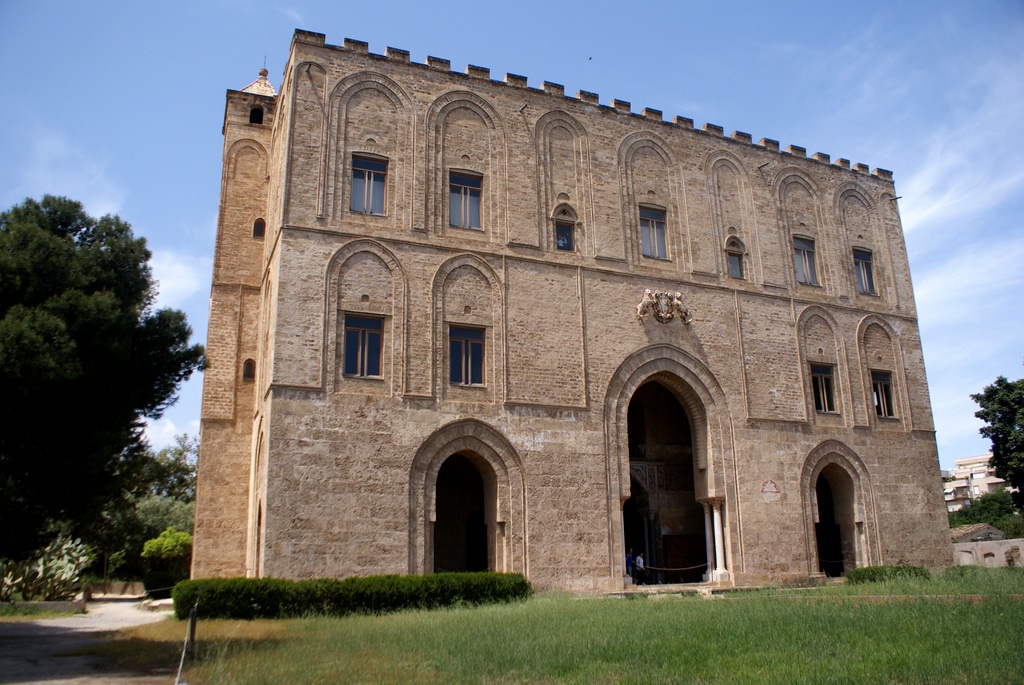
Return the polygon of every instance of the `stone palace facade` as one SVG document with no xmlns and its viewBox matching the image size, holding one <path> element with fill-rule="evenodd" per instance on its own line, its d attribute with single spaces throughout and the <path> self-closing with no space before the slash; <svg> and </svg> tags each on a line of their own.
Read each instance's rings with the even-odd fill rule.
<svg viewBox="0 0 1024 685">
<path fill-rule="evenodd" d="M 331 577 L 452 570 L 522 572 L 540 587 L 601 591 L 623 587 L 626 550 L 645 551 L 651 581 L 738 584 L 793 582 L 874 564 L 947 565 L 952 559 L 913 291 L 891 173 L 744 134 L 632 107 L 547 82 L 533 89 L 521 75 L 493 81 L 486 67 L 453 72 L 449 60 L 430 57 L 421 65 L 396 48 L 377 56 L 360 40 L 328 45 L 324 35 L 296 30 L 279 94 L 262 75 L 246 89 L 227 93 L 222 182 L 204 385 L 193 576 Z"/>
</svg>

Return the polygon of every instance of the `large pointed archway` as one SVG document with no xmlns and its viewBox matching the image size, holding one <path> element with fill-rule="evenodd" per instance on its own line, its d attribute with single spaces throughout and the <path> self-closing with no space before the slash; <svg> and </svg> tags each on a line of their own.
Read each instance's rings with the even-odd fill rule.
<svg viewBox="0 0 1024 685">
<path fill-rule="evenodd" d="M 703 507 L 696 499 L 695 477 L 690 422 L 683 407 L 669 389 L 657 381 L 651 381 L 638 388 L 628 404 L 627 423 L 631 481 L 630 496 L 623 505 L 623 531 L 625 548 L 643 553 L 648 571 L 637 582 L 677 583 L 701 581 L 706 574 L 707 551 Z"/>
<path fill-rule="evenodd" d="M 742 544 L 731 419 L 724 392 L 705 364 L 688 352 L 669 344 L 656 344 L 634 353 L 619 366 L 609 384 L 604 407 L 609 488 L 610 568 L 613 582 L 625 575 L 625 555 L 630 545 L 637 551 L 646 543 L 651 558 L 647 565 L 687 570 L 661 573 L 660 581 L 685 582 L 697 580 L 730 581 L 737 559 L 742 565 Z M 657 521 L 651 516 L 652 500 L 657 511 Z M 658 425 L 652 430 L 645 425 L 653 420 Z M 659 564 L 650 563 L 657 556 Z"/>
</svg>

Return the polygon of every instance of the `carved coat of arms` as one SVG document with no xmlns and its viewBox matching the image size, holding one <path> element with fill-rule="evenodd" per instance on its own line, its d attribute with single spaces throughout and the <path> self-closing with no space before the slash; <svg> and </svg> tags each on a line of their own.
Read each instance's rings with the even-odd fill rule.
<svg viewBox="0 0 1024 685">
<path fill-rule="evenodd" d="M 637 306 L 637 319 L 642 322 L 647 314 L 653 315 L 655 319 L 661 323 L 668 323 L 678 314 L 681 322 L 688 325 L 692 320 L 692 316 L 682 301 L 680 292 L 653 291 L 649 289 L 645 289 L 642 301 Z"/>
</svg>

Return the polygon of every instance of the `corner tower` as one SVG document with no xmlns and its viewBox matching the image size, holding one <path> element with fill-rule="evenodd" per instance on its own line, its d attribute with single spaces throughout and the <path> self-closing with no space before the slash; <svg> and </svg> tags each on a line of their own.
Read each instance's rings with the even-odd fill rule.
<svg viewBox="0 0 1024 685">
<path fill-rule="evenodd" d="M 196 577 L 245 575 L 253 422 L 257 368 L 258 321 L 268 210 L 270 148 L 277 96 L 264 68 L 257 79 L 240 91 L 228 90 L 222 132 L 224 136 L 222 180 L 210 303 L 210 313 L 201 418 L 199 468 L 192 576 Z"/>
</svg>

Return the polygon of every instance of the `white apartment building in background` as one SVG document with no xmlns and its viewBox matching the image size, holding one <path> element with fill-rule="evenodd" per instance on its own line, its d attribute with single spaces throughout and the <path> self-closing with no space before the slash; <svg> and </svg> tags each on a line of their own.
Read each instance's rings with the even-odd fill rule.
<svg viewBox="0 0 1024 685">
<path fill-rule="evenodd" d="M 957 511 L 976 498 L 1005 486 L 1005 481 L 995 475 L 994 467 L 990 466 L 991 452 L 984 455 L 959 459 L 954 462 L 954 469 L 950 471 L 943 471 L 944 483 L 944 495 L 947 511 L 952 512 Z"/>
</svg>

